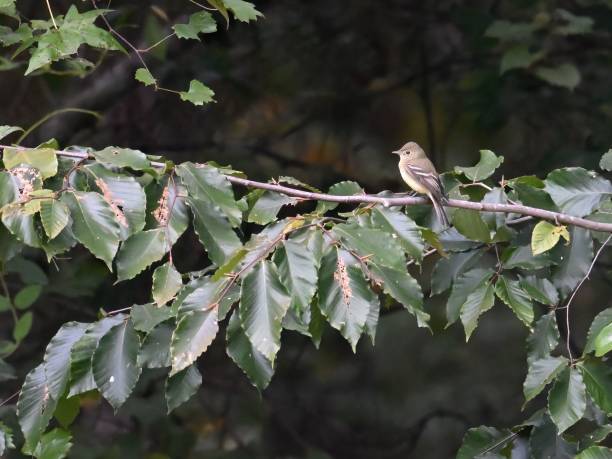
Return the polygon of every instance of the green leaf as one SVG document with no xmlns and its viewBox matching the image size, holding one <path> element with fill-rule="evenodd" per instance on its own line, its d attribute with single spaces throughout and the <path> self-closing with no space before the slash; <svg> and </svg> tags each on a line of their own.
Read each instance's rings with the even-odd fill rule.
<svg viewBox="0 0 612 459">
<path fill-rule="evenodd" d="M 38 248 L 41 244 L 41 240 L 38 232 L 33 214 L 29 214 L 25 212 L 24 208 L 16 204 L 4 208 L 2 215 L 2 222 L 7 229 L 21 242 L 29 246 Z"/>
<path fill-rule="evenodd" d="M 530 365 L 536 360 L 549 357 L 551 352 L 557 347 L 560 336 L 556 321 L 555 312 L 551 311 L 540 318 L 536 323 L 533 332 L 527 337 L 527 351 L 528 355 L 527 360 Z"/>
<path fill-rule="evenodd" d="M 600 206 L 603 201 L 609 198 L 612 193 L 612 184 L 595 173 L 578 167 L 556 169 L 549 173 L 545 181 L 546 185 L 545 188 L 555 203 L 563 212 L 580 217 L 583 217 L 590 214 Z"/>
<path fill-rule="evenodd" d="M 475 290 L 469 294 L 461 308 L 460 314 L 461 320 L 464 326 L 467 342 L 475 329 L 480 315 L 493 307 L 495 298 L 494 291 L 494 286 L 488 282 L 482 282 Z"/>
<path fill-rule="evenodd" d="M 166 233 L 163 229 L 160 228 L 136 233 L 123 243 L 117 255 L 117 262 L 116 260 L 118 282 L 133 278 L 153 263 L 161 259 L 168 250 L 168 244 L 166 240 Z"/>
<path fill-rule="evenodd" d="M 316 291 L 317 283 L 317 261 L 314 254 L 309 249 L 306 245 L 290 239 L 283 241 L 282 248 L 277 249 L 274 259 L 278 267 L 278 272 L 281 280 L 287 291 L 290 293 L 291 301 L 290 307 L 299 315 L 302 311 L 309 311 L 311 302 Z"/>
<path fill-rule="evenodd" d="M 559 296 L 558 292 L 552 283 L 547 278 L 538 278 L 534 276 L 528 276 L 526 277 L 520 277 L 520 284 L 521 286 L 531 298 L 543 304 L 551 306 L 557 305 L 559 301 Z"/>
<path fill-rule="evenodd" d="M 278 213 L 283 206 L 288 205 L 293 205 L 298 202 L 296 198 L 291 197 L 278 193 L 270 191 L 264 191 L 255 202 L 248 213 L 247 221 L 250 222 L 265 225 L 275 220 Z"/>
<path fill-rule="evenodd" d="M 73 229 L 76 239 L 81 243 L 96 257 L 104 261 L 110 270 L 112 270 L 112 261 L 119 245 L 119 226 L 110 207 L 100 194 L 93 192 L 84 192 L 75 191 L 64 194 L 62 199 L 66 202 L 71 212 L 73 220 Z"/>
<path fill-rule="evenodd" d="M 523 22 L 512 22 L 505 20 L 496 20 L 489 26 L 485 32 L 485 37 L 496 38 L 503 41 L 525 41 L 529 39 L 533 33 L 538 27 L 536 24 Z"/>
<path fill-rule="evenodd" d="M 120 168 L 130 168 L 136 170 L 142 170 L 149 169 L 152 167 L 150 162 L 144 153 L 138 150 L 113 146 L 109 146 L 99 151 L 94 151 L 91 153 L 98 162 Z"/>
<path fill-rule="evenodd" d="M 144 68 L 140 68 L 136 70 L 135 74 L 135 78 L 137 81 L 142 82 L 145 86 L 156 85 L 157 83 L 156 79 L 154 77 L 148 69 Z"/>
<path fill-rule="evenodd" d="M 176 408 L 187 401 L 195 394 L 202 383 L 202 377 L 195 365 L 191 365 L 173 376 L 167 378 L 165 388 L 165 395 L 167 406 L 167 412 L 168 414 Z"/>
<path fill-rule="evenodd" d="M 276 266 L 269 261 L 263 260 L 256 264 L 254 268 L 243 278 L 241 289 L 241 297 L 239 307 L 239 314 L 242 326 L 251 343 L 260 352 L 272 363 L 280 347 L 280 341 L 282 321 L 289 307 L 291 299 L 280 280 Z"/>
<path fill-rule="evenodd" d="M 218 323 L 218 307 L 212 307 L 205 310 L 191 311 L 181 316 L 172 337 L 170 350 L 172 366 L 170 376 L 174 375 L 194 363 L 200 355 L 205 352 L 216 336 L 219 328 Z"/>
<path fill-rule="evenodd" d="M 532 251 L 534 256 L 546 252 L 554 247 L 558 242 L 562 236 L 569 244 L 570 240 L 570 235 L 566 227 L 561 225 L 560 226 L 556 226 L 546 221 L 541 221 L 533 228 L 531 243 Z"/>
<path fill-rule="evenodd" d="M 515 314 L 527 327 L 531 327 L 534 317 L 533 305 L 530 297 L 523 289 L 518 281 L 511 280 L 502 275 L 499 278 L 495 286 L 495 293 L 504 303 L 512 309 Z"/>
<path fill-rule="evenodd" d="M 42 286 L 35 284 L 33 285 L 28 285 L 18 292 L 14 299 L 14 305 L 19 309 L 23 310 L 29 308 L 38 298 L 42 290 Z"/>
<path fill-rule="evenodd" d="M 612 171 L 612 149 L 611 149 L 607 151 L 609 152 L 604 153 L 601 158 L 599 164 L 600 168 L 607 171 Z"/>
<path fill-rule="evenodd" d="M 189 89 L 186 93 L 184 90 L 179 93 L 181 100 L 190 102 L 195 105 L 202 105 L 206 103 L 215 102 L 214 97 L 215 94 L 213 90 L 206 86 L 198 80 L 193 79 L 190 83 Z"/>
<path fill-rule="evenodd" d="M 379 301 L 369 287 L 360 268 L 354 265 L 350 255 L 346 252 L 334 248 L 323 257 L 319 274 L 319 308 L 332 326 L 341 332 L 350 344 L 354 352 L 361 335 L 364 330 L 372 302 Z"/>
<path fill-rule="evenodd" d="M 238 251 L 242 248 L 242 243 L 232 228 L 228 220 L 219 210 L 216 206 L 207 201 L 192 199 L 188 199 L 187 202 L 194 216 L 194 228 L 198 236 L 200 241 L 205 247 L 212 262 L 219 266 L 223 265 Z"/>
<path fill-rule="evenodd" d="M 530 434 L 529 443 L 532 458 L 562 458 L 567 459 L 574 458 L 578 448 L 576 443 L 571 443 L 565 440 L 562 436 L 558 435 L 557 429 L 554 423 L 546 416 L 540 424 L 533 427 Z"/>
<path fill-rule="evenodd" d="M 469 295 L 480 285 L 484 283 L 487 279 L 491 277 L 494 272 L 490 270 L 478 268 L 474 268 L 459 276 L 455 281 L 447 302 L 447 327 L 456 321 L 460 316 L 461 310 Z"/>
<path fill-rule="evenodd" d="M 238 299 L 238 295 L 237 290 L 233 289 L 225 291 L 230 279 L 225 277 L 217 280 L 207 276 L 199 278 L 191 284 L 185 285 L 190 288 L 185 290 L 184 295 L 182 295 L 183 291 L 179 292 L 177 299 L 173 305 L 173 309 L 178 307 L 179 316 L 192 311 L 205 311 L 215 306 L 218 302 L 220 311 L 219 315 L 221 318 L 221 310 L 228 310 Z M 224 293 L 223 297 L 220 296 Z"/>
<path fill-rule="evenodd" d="M 3 139 L 9 135 L 14 132 L 23 131 L 23 129 L 19 127 L 13 126 L 4 125 L 0 125 L 0 140 Z"/>
<path fill-rule="evenodd" d="M 371 222 L 373 227 L 380 229 L 392 235 L 392 237 L 397 239 L 405 251 L 413 258 L 420 261 L 422 258 L 425 246 L 421 234 L 420 230 L 416 223 L 406 215 L 398 210 L 392 208 L 376 207 L 372 211 L 372 215 Z"/>
<path fill-rule="evenodd" d="M 188 162 L 177 166 L 176 171 L 189 191 L 189 195 L 196 200 L 202 199 L 214 206 L 218 206 L 229 220 L 233 227 L 239 226 L 242 221 L 242 212 L 235 201 L 233 191 L 230 183 L 225 176 L 220 173 L 218 169 L 207 165 L 199 165 Z"/>
<path fill-rule="evenodd" d="M 54 413 L 54 416 L 62 427 L 67 428 L 72 424 L 78 415 L 80 411 L 80 397 L 73 397 L 67 398 L 64 396 L 62 396 L 59 401 L 56 409 Z"/>
<path fill-rule="evenodd" d="M 612 459 L 612 449 L 602 446 L 592 446 L 587 449 L 581 452 L 575 456 L 575 459 Z"/>
<path fill-rule="evenodd" d="M 491 242 L 491 232 L 489 228 L 482 218 L 478 211 L 469 209 L 463 209 L 456 209 L 452 217 L 453 224 L 460 233 L 469 239 L 477 241 L 487 242 Z"/>
<path fill-rule="evenodd" d="M 7 450 L 15 448 L 13 440 L 12 429 L 7 426 L 2 422 L 0 422 L 0 455 L 4 455 Z"/>
<path fill-rule="evenodd" d="M 586 390 L 581 373 L 576 367 L 565 368 L 562 374 L 558 377 L 549 393 L 548 404 L 551 417 L 556 425 L 560 434 L 562 433 L 583 417 L 586 409 Z"/>
<path fill-rule="evenodd" d="M 374 265 L 370 267 L 371 273 L 378 282 L 382 282 L 382 287 L 385 292 L 396 300 L 416 318 L 419 327 L 425 327 L 429 328 L 429 323 L 430 316 L 423 308 L 423 294 L 420 286 L 416 280 L 405 270 L 400 271 L 380 266 Z"/>
<path fill-rule="evenodd" d="M 481 426 L 476 428 L 472 428 L 468 430 L 463 440 L 463 443 L 457 454 L 457 459 L 467 459 L 496 457 L 485 454 L 490 451 L 497 445 L 502 446 L 504 437 L 508 442 L 512 440 L 513 436 L 509 431 L 501 431 L 491 427 Z"/>
<path fill-rule="evenodd" d="M 43 227 L 49 239 L 55 239 L 70 221 L 70 212 L 65 203 L 56 199 L 45 199 L 40 201 L 40 216 Z"/>
<path fill-rule="evenodd" d="M 500 74 L 503 74 L 512 69 L 527 68 L 539 60 L 544 56 L 544 52 L 538 52 L 532 53 L 527 45 L 521 44 L 513 46 L 504 52 L 500 65 Z"/>
<path fill-rule="evenodd" d="M 579 85 L 581 81 L 581 74 L 577 67 L 571 63 L 564 63 L 554 67 L 537 67 L 534 72 L 537 77 L 546 82 L 554 86 L 557 86 L 569 89 L 571 91 Z"/>
<path fill-rule="evenodd" d="M 72 436 L 67 430 L 56 428 L 46 433 L 41 437 L 40 442 L 37 446 L 33 454 L 38 459 L 62 459 L 66 457 L 72 446 Z"/>
<path fill-rule="evenodd" d="M 32 312 L 28 311 L 19 318 L 16 323 L 13 330 L 13 339 L 17 342 L 19 342 L 26 337 L 29 333 L 31 329 L 33 317 Z"/>
<path fill-rule="evenodd" d="M 147 213 L 147 228 L 161 228 L 166 232 L 173 245 L 185 231 L 189 224 L 189 217 L 187 207 L 185 200 L 179 197 L 187 194 L 185 188 L 166 178 L 163 178 L 161 183 L 151 185 L 146 188 Z"/>
<path fill-rule="evenodd" d="M 548 356 L 543 358 L 532 361 L 529 366 L 525 381 L 523 386 L 523 390 L 526 403 L 535 397 L 563 371 L 568 367 L 568 360 L 564 357 L 552 357 Z"/>
<path fill-rule="evenodd" d="M 552 211 L 559 211 L 557 206 L 549 194 L 540 187 L 536 187 L 523 183 L 514 183 L 512 186 L 518 197 L 518 200 L 524 205 Z"/>
<path fill-rule="evenodd" d="M 156 303 L 149 303 L 142 305 L 133 305 L 130 311 L 130 316 L 135 330 L 147 333 L 154 329 L 158 324 L 174 316 L 172 309 L 168 307 L 158 307 Z"/>
<path fill-rule="evenodd" d="M 260 391 L 266 388 L 271 380 L 274 371 L 271 362 L 260 352 L 253 346 L 242 328 L 237 311 L 232 314 L 227 327 L 226 336 L 227 346 L 226 351 L 229 356 L 235 363 L 247 376 L 253 385 Z"/>
<path fill-rule="evenodd" d="M 143 189 L 134 177 L 125 176 L 113 173 L 99 163 L 86 166 L 86 170 L 95 177 L 95 183 L 106 201 L 113 211 L 119 226 L 122 240 L 127 239 L 131 235 L 142 230 L 145 225 L 146 197 Z"/>
<path fill-rule="evenodd" d="M 568 246 L 562 248 L 561 255 L 562 262 L 553 271 L 552 281 L 563 297 L 570 294 L 587 273 L 591 263 L 593 255 L 593 242 L 591 237 L 589 231 L 578 227 L 572 227 L 570 232 L 572 243 Z"/>
<path fill-rule="evenodd" d="M 189 20 L 187 24 L 176 24 L 172 27 L 178 38 L 187 39 L 193 39 L 200 40 L 198 35 L 201 33 L 211 33 L 216 32 L 217 28 L 216 22 L 211 14 L 205 11 L 200 11 L 189 16 Z"/>
<path fill-rule="evenodd" d="M 140 348 L 140 340 L 130 320 L 126 320 L 112 328 L 101 338 L 93 356 L 92 365 L 94 378 L 97 386 L 104 397 L 116 411 L 120 408 L 130 395 L 140 376 L 141 368 L 138 364 L 137 359 Z"/>
<path fill-rule="evenodd" d="M 579 365 L 585 382 L 587 392 L 591 398 L 599 408 L 609 415 L 612 414 L 612 371 L 609 365 L 599 360 L 587 360 Z"/>
<path fill-rule="evenodd" d="M 397 240 L 393 238 L 391 234 L 380 230 L 360 226 L 354 224 L 338 224 L 334 226 L 332 233 L 342 240 L 346 245 L 360 256 L 368 259 L 380 266 L 383 266 L 398 270 L 404 270 L 406 262 L 402 247 Z"/>
<path fill-rule="evenodd" d="M 596 350 L 596 339 L 604 329 L 609 328 L 610 324 L 612 324 L 612 308 L 607 308 L 599 313 L 593 320 L 588 332 L 587 337 L 587 342 L 586 342 L 583 354 L 585 355 Z"/>
<path fill-rule="evenodd" d="M 495 155 L 491 150 L 480 150 L 480 160 L 474 167 L 465 167 L 455 166 L 455 172 L 464 175 L 469 179 L 475 182 L 484 180 L 490 177 L 495 171 L 504 161 L 504 157 Z"/>
<path fill-rule="evenodd" d="M 49 396 L 47 383 L 45 378 L 44 365 L 40 364 L 28 373 L 21 388 L 17 405 L 17 415 L 21 429 L 25 438 L 24 452 L 33 452 L 40 440 L 41 436 L 52 417 L 56 406 L 56 401 Z"/>
<path fill-rule="evenodd" d="M 58 400 L 65 390 L 68 382 L 70 371 L 70 357 L 72 348 L 77 341 L 79 341 L 86 331 L 88 324 L 76 322 L 68 322 L 62 326 L 49 343 L 46 349 L 44 357 L 44 368 L 49 394 L 53 399 Z"/>
<path fill-rule="evenodd" d="M 602 329 L 595 338 L 594 342 L 595 354 L 597 357 L 601 357 L 612 350 L 612 323 L 610 323 Z"/>
<path fill-rule="evenodd" d="M 82 336 L 73 346 L 70 353 L 70 360 L 69 397 L 86 392 L 90 391 L 96 388 L 91 365 L 93 355 L 98 345 L 100 339 L 112 328 L 120 324 L 126 317 L 119 314 L 118 315 L 106 317 L 90 325 Z"/>
<path fill-rule="evenodd" d="M 236 20 L 247 23 L 253 20 L 257 20 L 257 17 L 264 16 L 260 12 L 256 10 L 254 4 L 243 0 L 221 0 L 227 9 L 232 12 Z"/>
<path fill-rule="evenodd" d="M 22 164 L 26 164 L 35 168 L 39 171 L 44 179 L 55 176 L 58 169 L 58 163 L 55 151 L 49 148 L 27 149 L 9 148 L 5 148 L 2 160 L 7 169 L 11 169 Z"/>
<path fill-rule="evenodd" d="M 170 262 L 166 262 L 166 263 L 156 268 L 153 274 L 153 280 L 152 295 L 154 300 L 158 306 L 162 306 L 174 298 L 182 286 L 182 280 L 180 274 Z"/>
<path fill-rule="evenodd" d="M 530 270 L 535 270 L 553 265 L 558 262 L 558 257 L 549 252 L 534 256 L 530 245 L 524 245 L 516 247 L 509 246 L 503 251 L 501 259 L 505 269 L 520 268 Z"/>
<path fill-rule="evenodd" d="M 363 189 L 358 183 L 351 181 L 344 181 L 333 185 L 329 189 L 327 194 L 338 196 L 358 195 L 366 193 Z M 323 201 L 318 201 L 315 212 L 322 214 L 328 211 L 336 208 L 340 204 L 335 202 Z"/>
<path fill-rule="evenodd" d="M 431 277 L 431 296 L 440 294 L 449 289 L 454 281 L 457 277 L 475 266 L 484 254 L 484 250 L 468 250 L 470 251 L 454 253 L 446 258 L 440 258 L 435 265 Z"/>
<path fill-rule="evenodd" d="M 171 340 L 175 327 L 173 323 L 169 321 L 163 322 L 154 328 L 144 339 L 138 359 L 139 365 L 146 368 L 162 368 L 171 366 L 170 351 Z"/>
</svg>

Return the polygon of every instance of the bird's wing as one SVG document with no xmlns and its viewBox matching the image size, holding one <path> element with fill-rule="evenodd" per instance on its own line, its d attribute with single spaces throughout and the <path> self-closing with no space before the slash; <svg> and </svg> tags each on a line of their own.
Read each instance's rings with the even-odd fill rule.
<svg viewBox="0 0 612 459">
<path fill-rule="evenodd" d="M 405 171 L 415 180 L 421 183 L 430 191 L 432 195 L 438 198 L 444 198 L 446 193 L 437 173 L 429 172 L 418 165 L 414 164 L 405 164 L 404 167 Z"/>
</svg>

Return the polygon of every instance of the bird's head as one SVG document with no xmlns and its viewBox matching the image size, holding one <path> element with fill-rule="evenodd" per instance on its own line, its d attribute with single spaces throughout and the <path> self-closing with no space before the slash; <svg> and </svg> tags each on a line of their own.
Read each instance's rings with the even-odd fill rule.
<svg viewBox="0 0 612 459">
<path fill-rule="evenodd" d="M 415 159 L 426 158 L 426 155 L 423 149 L 415 142 L 411 141 L 402 146 L 399 150 L 391 152 L 398 155 L 402 158 Z"/>
</svg>

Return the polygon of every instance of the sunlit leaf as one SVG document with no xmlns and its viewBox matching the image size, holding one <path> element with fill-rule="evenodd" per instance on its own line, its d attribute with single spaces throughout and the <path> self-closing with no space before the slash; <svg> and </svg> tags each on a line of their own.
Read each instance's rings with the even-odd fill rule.
<svg viewBox="0 0 612 459">
<path fill-rule="evenodd" d="M 221 0 L 227 9 L 231 11 L 236 19 L 239 21 L 246 22 L 257 20 L 257 17 L 264 16 L 259 11 L 255 9 L 255 5 L 251 3 L 244 0 Z"/>
<path fill-rule="evenodd" d="M 55 239 L 70 221 L 70 211 L 64 202 L 56 199 L 44 199 L 40 204 L 40 216 L 43 227 L 49 239 Z"/>
<path fill-rule="evenodd" d="M 214 97 L 215 94 L 213 90 L 199 81 L 194 79 L 190 83 L 189 89 L 187 92 L 183 91 L 179 92 L 181 100 L 190 102 L 195 105 L 202 105 L 206 103 L 215 102 Z"/>
<path fill-rule="evenodd" d="M 546 221 L 541 221 L 533 228 L 531 243 L 533 255 L 538 255 L 552 249 L 558 242 L 562 236 L 569 244 L 570 240 L 570 235 L 566 226 L 556 226 Z"/>
<path fill-rule="evenodd" d="M 39 171 L 44 179 L 51 177 L 57 174 L 58 166 L 57 156 L 53 149 L 45 148 L 30 149 L 12 148 L 5 148 L 2 159 L 4 164 L 7 169 L 11 169 L 25 163 L 35 168 Z"/>
<path fill-rule="evenodd" d="M 140 82 L 142 82 L 145 86 L 156 85 L 156 80 L 149 70 L 145 68 L 140 68 L 136 70 L 135 75 L 135 79 Z"/>
<path fill-rule="evenodd" d="M 42 437 L 33 454 L 38 459 L 62 459 L 66 457 L 72 446 L 72 436 L 67 430 L 56 428 L 42 435 Z"/>
<path fill-rule="evenodd" d="M 214 33 L 217 29 L 217 25 L 212 15 L 205 11 L 200 11 L 190 15 L 187 24 L 176 24 L 172 27 L 178 38 L 200 40 L 199 35 L 201 33 Z"/>
<path fill-rule="evenodd" d="M 480 160 L 474 167 L 465 167 L 455 166 L 455 173 L 464 174 L 469 179 L 473 181 L 481 181 L 489 178 L 504 161 L 504 157 L 495 155 L 496 154 L 489 150 L 480 150 Z"/>
</svg>

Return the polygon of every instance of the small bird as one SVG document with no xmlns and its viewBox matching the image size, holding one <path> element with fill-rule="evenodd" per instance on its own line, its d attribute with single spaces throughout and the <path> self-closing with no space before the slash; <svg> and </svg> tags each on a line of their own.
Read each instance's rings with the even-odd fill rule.
<svg viewBox="0 0 612 459">
<path fill-rule="evenodd" d="M 449 220 L 446 212 L 443 206 L 447 201 L 447 197 L 442 183 L 434 166 L 427 156 L 423 149 L 415 142 L 408 142 L 399 150 L 391 152 L 400 156 L 399 164 L 398 164 L 401 175 L 404 181 L 417 193 L 427 195 L 431 201 L 438 219 L 444 227 L 449 227 Z"/>
</svg>

